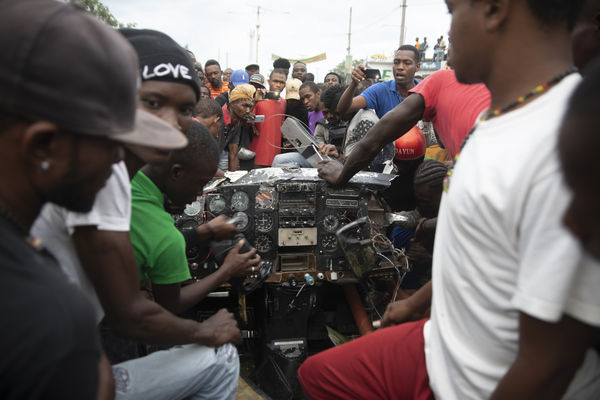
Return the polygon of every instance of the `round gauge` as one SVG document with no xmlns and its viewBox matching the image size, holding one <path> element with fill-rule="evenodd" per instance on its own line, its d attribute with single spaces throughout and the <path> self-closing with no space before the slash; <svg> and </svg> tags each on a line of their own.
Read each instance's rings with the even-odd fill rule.
<svg viewBox="0 0 600 400">
<path fill-rule="evenodd" d="M 332 214 L 329 214 L 324 217 L 323 221 L 323 225 L 324 229 L 328 232 L 335 232 L 339 226 L 339 220 L 337 216 Z"/>
<path fill-rule="evenodd" d="M 236 220 L 235 224 L 237 228 L 241 231 L 243 231 L 248 227 L 249 219 L 247 214 L 243 212 L 236 212 L 233 216 L 232 218 Z"/>
<path fill-rule="evenodd" d="M 262 234 L 260 234 L 256 236 L 254 246 L 258 252 L 264 253 L 270 251 L 272 248 L 272 240 L 270 236 Z"/>
<path fill-rule="evenodd" d="M 266 233 L 270 231 L 273 227 L 273 218 L 267 213 L 261 213 L 256 216 L 255 221 L 256 230 L 260 232 Z"/>
<path fill-rule="evenodd" d="M 264 188 L 260 187 L 256 195 L 256 200 L 255 207 L 258 209 L 268 209 L 272 208 L 275 200 L 275 190 L 272 188 Z"/>
<path fill-rule="evenodd" d="M 215 214 L 219 214 L 223 212 L 226 206 L 226 203 L 222 196 L 215 196 L 210 199 L 208 206 L 209 210 L 209 211 Z"/>
<path fill-rule="evenodd" d="M 321 241 L 321 245 L 324 250 L 327 251 L 333 251 L 337 249 L 338 242 L 336 236 L 332 234 L 326 234 L 328 235 L 324 235 Z"/>
<path fill-rule="evenodd" d="M 185 214 L 192 217 L 198 215 L 202 211 L 202 207 L 201 202 L 197 200 L 185 206 L 184 213 Z"/>
<path fill-rule="evenodd" d="M 247 209 L 249 204 L 249 200 L 248 196 L 245 192 L 239 191 L 233 194 L 231 198 L 231 209 L 235 211 L 243 211 Z"/>
</svg>

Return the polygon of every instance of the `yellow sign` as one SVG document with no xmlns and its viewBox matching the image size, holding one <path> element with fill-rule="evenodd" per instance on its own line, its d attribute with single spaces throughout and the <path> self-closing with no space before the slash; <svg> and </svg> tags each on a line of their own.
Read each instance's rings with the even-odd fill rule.
<svg viewBox="0 0 600 400">
<path fill-rule="evenodd" d="M 308 58 L 301 59 L 297 59 L 287 58 L 291 64 L 293 64 L 297 62 L 301 62 L 306 64 L 321 61 L 326 60 L 326 53 L 322 53 L 315 56 Z M 275 60 L 279 58 L 286 58 L 273 54 L 272 55 L 272 60 Z"/>
</svg>

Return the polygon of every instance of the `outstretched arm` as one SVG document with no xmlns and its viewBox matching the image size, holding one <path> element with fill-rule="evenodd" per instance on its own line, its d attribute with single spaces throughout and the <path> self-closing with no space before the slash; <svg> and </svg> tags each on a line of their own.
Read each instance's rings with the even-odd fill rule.
<svg viewBox="0 0 600 400">
<path fill-rule="evenodd" d="M 431 306 L 432 292 L 432 283 L 430 281 L 409 297 L 405 299 L 390 303 L 387 307 L 382 319 L 382 326 L 388 326 L 416 320 L 422 319 L 427 309 Z"/>
<path fill-rule="evenodd" d="M 367 103 L 365 97 L 359 95 L 354 98 L 354 94 L 359 82 L 365 79 L 363 71 L 365 67 L 359 64 L 354 70 L 351 77 L 351 82 L 340 98 L 337 108 L 338 113 L 342 116 L 349 112 L 353 112 L 366 107 Z"/>
<path fill-rule="evenodd" d="M 76 228 L 72 238 L 82 265 L 93 283 L 106 315 L 108 321 L 115 333 L 141 342 L 166 345 L 197 343 L 215 346 L 231 341 L 238 340 L 239 332 L 236 327 L 228 330 L 230 336 L 222 335 L 217 339 L 226 341 L 218 342 L 214 334 L 205 324 L 177 317 L 156 303 L 143 296 L 139 289 L 139 274 L 128 232 L 108 231 L 100 231 L 94 226 L 84 226 Z M 231 326 L 230 322 L 236 320 L 227 321 L 227 315 L 221 315 L 219 321 L 227 327 Z"/>
<path fill-rule="evenodd" d="M 214 272 L 206 277 L 194 283 L 181 287 L 181 283 L 169 284 L 153 284 L 153 293 L 156 301 L 164 307 L 176 314 L 186 311 L 197 304 L 219 286 L 234 277 L 245 277 L 251 274 L 252 268 L 257 266 L 260 261 L 260 256 L 258 256 L 255 249 L 245 253 L 239 253 L 244 243 L 240 241 L 230 250 L 225 259 L 222 266 Z"/>
<path fill-rule="evenodd" d="M 342 168 L 338 163 L 324 162 L 319 169 L 319 176 L 326 180 L 330 183 L 336 185 L 341 185 L 347 182 L 358 172 L 369 164 L 381 150 L 385 145 L 393 141 L 407 132 L 421 119 L 425 110 L 425 103 L 423 97 L 417 93 L 409 96 L 402 102 L 387 114 L 368 131 L 364 138 L 359 141 L 350 155 L 346 160 Z"/>
</svg>

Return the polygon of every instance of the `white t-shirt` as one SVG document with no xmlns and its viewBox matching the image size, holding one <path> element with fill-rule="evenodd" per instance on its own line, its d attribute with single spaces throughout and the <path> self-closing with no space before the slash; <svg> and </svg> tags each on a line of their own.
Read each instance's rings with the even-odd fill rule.
<svg viewBox="0 0 600 400">
<path fill-rule="evenodd" d="M 476 130 L 467 141 L 450 181 L 448 192 L 443 195 L 438 220 L 432 270 L 433 294 L 431 317 L 424 330 L 426 360 L 430 383 L 437 399 L 483 399 L 489 397 L 516 358 L 519 340 L 518 313 L 522 312 L 543 321 L 557 322 L 564 313 L 594 326 L 600 326 L 600 266 L 588 261 L 584 263 L 579 245 L 563 226 L 561 220 L 571 196 L 563 182 L 557 151 L 558 130 L 570 95 L 582 78 L 574 73 L 524 107 L 478 124 Z M 600 366 L 597 353 L 589 351 L 584 365 L 570 386 L 566 398 L 600 398 Z"/>
<path fill-rule="evenodd" d="M 94 288 L 80 262 L 74 245 L 71 239 L 75 227 L 82 226 L 97 226 L 97 230 L 128 232 L 130 224 L 131 210 L 131 186 L 127 170 L 124 161 L 113 165 L 111 176 L 96 197 L 92 211 L 88 213 L 75 213 L 53 204 L 48 203 L 43 207 L 42 211 L 34 223 L 31 230 L 32 235 L 41 239 L 43 244 L 57 259 L 63 271 L 71 282 L 80 287 L 93 304 L 98 323 L 103 318 L 104 313 Z"/>
</svg>

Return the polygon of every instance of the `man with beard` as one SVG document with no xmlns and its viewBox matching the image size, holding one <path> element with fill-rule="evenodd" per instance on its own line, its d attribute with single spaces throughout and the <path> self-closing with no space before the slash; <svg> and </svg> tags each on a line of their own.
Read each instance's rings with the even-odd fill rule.
<svg viewBox="0 0 600 400">
<path fill-rule="evenodd" d="M 29 229 L 45 202 L 52 202 L 77 212 L 86 212 L 91 209 L 96 195 L 110 175 L 112 165 L 122 157 L 122 147 L 115 140 L 134 140 L 137 132 L 133 131 L 136 100 L 137 62 L 134 50 L 119 34 L 77 7 L 54 1 L 22 0 L 0 2 L 0 164 L 0 276 L 0 313 L 2 324 L 0 375 L 0 398 L 15 399 L 69 398 L 74 399 L 110 398 L 110 391 L 98 393 L 100 371 L 106 374 L 110 369 L 101 354 L 92 305 L 62 275 L 55 260 L 45 251 L 38 240 L 29 235 Z"/>
<path fill-rule="evenodd" d="M 210 59 L 206 61 L 204 69 L 205 85 L 210 89 L 211 93 L 211 98 L 216 99 L 216 97 L 223 93 L 227 92 L 229 90 L 228 86 L 223 84 L 222 77 L 222 73 L 220 65 L 217 60 Z"/>
<path fill-rule="evenodd" d="M 238 152 L 243 126 L 246 122 L 253 121 L 255 117 L 252 111 L 254 107 L 254 95 L 256 91 L 255 87 L 249 84 L 243 84 L 235 87 L 230 93 L 227 109 L 230 116 L 230 121 L 223 128 L 219 134 L 218 145 L 220 155 L 225 149 L 227 152 L 227 166 L 219 165 L 220 170 L 236 171 L 239 167 Z"/>
<path fill-rule="evenodd" d="M 586 262 L 575 238 L 566 231 L 561 220 L 571 198 L 561 175 L 557 149 L 560 124 L 574 89 L 582 81 L 572 64 L 570 35 L 583 1 L 565 0 L 553 2 L 552 8 L 543 0 L 445 0 L 452 18 L 450 32 L 452 60 L 459 83 L 484 83 L 491 92 L 491 104 L 467 138 L 452 172 L 447 178 L 439 212 L 433 258 L 432 283 L 412 295 L 404 311 L 412 315 L 431 305 L 431 319 L 390 327 L 325 352 L 305 362 L 298 372 L 303 386 L 311 398 L 388 398 L 440 398 L 459 399 L 598 398 L 600 391 L 600 365 L 598 353 L 591 348 L 597 344 L 597 329 L 600 325 L 599 267 Z M 396 318 L 387 311 L 383 322 L 393 323 Z M 359 380 L 368 375 L 369 384 Z"/>
<path fill-rule="evenodd" d="M 121 33 L 127 38 L 137 51 L 142 81 L 139 91 L 139 116 L 151 113 L 160 118 L 154 132 L 146 132 L 146 137 L 136 145 L 127 143 L 124 161 L 113 167 L 113 174 L 99 194 L 90 213 L 74 213 L 54 205 L 46 206 L 32 229 L 33 233 L 40 236 L 60 261 L 62 268 L 69 280 L 81 288 L 94 305 L 94 313 L 97 323 L 105 316 L 112 333 L 143 343 L 167 345 L 188 344 L 123 363 L 124 357 L 113 350 L 115 339 L 111 334 L 105 342 L 107 354 L 112 355 L 117 398 L 147 399 L 151 396 L 172 398 L 175 393 L 191 395 L 213 390 L 206 380 L 207 371 L 231 377 L 220 381 L 220 395 L 226 397 L 229 392 L 235 392 L 237 381 L 234 376 L 237 366 L 234 347 L 227 342 L 237 342 L 239 331 L 231 314 L 223 310 L 202 323 L 177 317 L 142 294 L 138 270 L 130 238 L 131 190 L 130 180 L 145 162 L 163 163 L 168 159 L 171 149 L 184 147 L 186 140 L 180 130 L 188 129 L 199 93 L 198 82 L 191 63 L 184 50 L 165 34 L 152 30 L 122 29 Z M 220 238 L 236 233 L 235 227 L 222 220 L 198 228 L 198 237 L 207 240 L 215 233 Z M 168 64 L 172 65 L 171 74 L 155 74 L 156 69 Z M 157 364 L 169 366 L 159 375 L 152 372 Z M 205 345 L 219 347 L 218 353 Z"/>
<path fill-rule="evenodd" d="M 307 68 L 305 63 L 299 61 L 295 63 L 294 63 L 292 71 L 292 78 L 298 79 L 305 83 L 306 79 L 307 73 Z"/>
<path fill-rule="evenodd" d="M 409 92 L 418 82 L 414 78 L 415 73 L 419 70 L 420 63 L 419 52 L 414 46 L 408 45 L 403 45 L 395 52 L 393 62 L 393 68 L 394 80 L 384 82 L 380 82 L 371 86 L 365 90 L 358 96 L 354 97 L 354 93 L 359 83 L 365 79 L 364 66 L 360 65 L 353 72 L 350 84 L 342 96 L 338 105 L 338 112 L 342 115 L 365 108 L 374 109 L 378 117 L 381 118 L 389 111 L 399 104 L 408 96 Z"/>
</svg>

